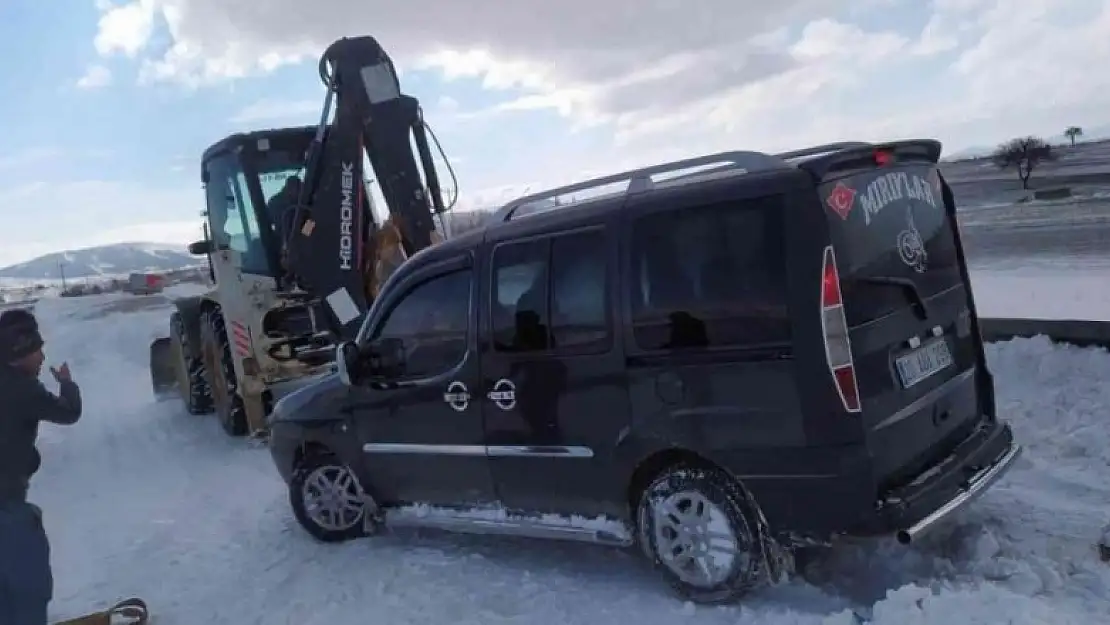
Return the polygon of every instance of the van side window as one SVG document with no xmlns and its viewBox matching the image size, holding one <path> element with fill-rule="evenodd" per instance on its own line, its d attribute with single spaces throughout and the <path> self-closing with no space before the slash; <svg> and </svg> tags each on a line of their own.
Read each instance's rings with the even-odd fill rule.
<svg viewBox="0 0 1110 625">
<path fill-rule="evenodd" d="M 608 349 L 610 337 L 606 299 L 607 287 L 607 269 L 604 232 L 595 230 L 561 235 L 498 246 L 493 254 L 493 312 L 492 317 L 494 346 L 497 351 L 528 352 L 569 349 L 576 352 Z"/>
<path fill-rule="evenodd" d="M 371 341 L 385 337 L 402 339 L 405 350 L 405 377 L 425 377 L 441 374 L 456 366 L 466 354 L 470 310 L 471 268 L 438 276 L 417 285 L 401 298 L 372 335 Z"/>
<path fill-rule="evenodd" d="M 549 320 L 547 315 L 546 292 L 549 245 L 546 240 L 534 240 L 500 246 L 495 249 L 493 257 L 494 276 L 493 283 L 493 305 L 492 316 L 494 348 L 498 351 L 515 352 L 542 351 L 549 348 Z"/>
<path fill-rule="evenodd" d="M 636 344 L 647 350 L 780 344 L 790 341 L 791 329 L 787 308 L 786 267 L 781 196 L 774 196 L 652 213 L 637 219 L 632 228 L 632 271 L 629 282 L 633 327 Z"/>
</svg>

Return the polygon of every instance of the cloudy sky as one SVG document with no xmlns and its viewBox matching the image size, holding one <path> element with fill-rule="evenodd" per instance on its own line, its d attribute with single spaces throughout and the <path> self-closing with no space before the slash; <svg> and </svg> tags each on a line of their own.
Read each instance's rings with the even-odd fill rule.
<svg viewBox="0 0 1110 625">
<path fill-rule="evenodd" d="M 492 206 L 519 191 L 649 162 L 730 148 L 775 150 L 840 139 L 940 138 L 950 152 L 1030 133 L 1058 135 L 1066 125 L 1103 126 L 1110 121 L 1110 0 L 404 0 L 67 0 L 5 0 L 0 3 L 0 172 L 8 182 L 0 191 L 0 265 L 51 251 L 128 240 L 184 242 L 198 238 L 203 197 L 199 177 L 199 155 L 207 145 L 232 131 L 315 122 L 323 92 L 314 64 L 325 45 L 343 35 L 373 34 L 381 41 L 401 69 L 404 90 L 420 99 L 461 178 L 461 207 Z"/>
</svg>

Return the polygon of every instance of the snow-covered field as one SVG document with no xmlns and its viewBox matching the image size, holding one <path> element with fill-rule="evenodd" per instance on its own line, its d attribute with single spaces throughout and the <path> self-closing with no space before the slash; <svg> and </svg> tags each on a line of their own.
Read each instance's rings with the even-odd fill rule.
<svg viewBox="0 0 1110 625">
<path fill-rule="evenodd" d="M 980 315 L 986 317 L 1010 317 L 1044 319 L 1078 319 L 1110 321 L 1110 267 L 1077 267 L 1067 259 L 1056 261 L 1045 259 L 1037 263 L 1024 262 L 1022 266 L 1007 266 L 1000 264 L 987 268 L 972 268 L 970 273 L 976 303 Z"/>
<path fill-rule="evenodd" d="M 1044 340 L 1021 340 L 990 346 L 989 360 L 996 375 L 1000 413 L 1011 420 L 1028 451 L 1019 466 L 953 524 L 912 549 L 890 544 L 844 547 L 814 561 L 800 578 L 756 594 L 740 607 L 703 608 L 678 602 L 635 555 L 597 547 L 411 532 L 336 546 L 316 544 L 294 525 L 282 485 L 263 447 L 222 436 L 214 418 L 188 416 L 174 403 L 155 403 L 148 387 L 147 344 L 165 329 L 168 306 L 141 307 L 126 295 L 41 300 L 36 309 L 44 327 L 50 362 L 69 361 L 86 397 L 85 417 L 74 427 L 43 426 L 40 441 L 45 463 L 33 483 L 32 496 L 43 508 L 52 543 L 56 582 L 52 618 L 69 617 L 127 596 L 138 595 L 150 602 L 158 625 L 230 624 L 449 623 L 553 625 L 736 623 L 851 625 L 864 621 L 881 625 L 1088 624 L 1104 622 L 1110 607 L 1110 567 L 1099 562 L 1093 545 L 1110 515 L 1110 353 L 1055 346 Z M 979 302 L 988 314 L 1013 314 L 1018 304 L 1071 309 L 1070 317 L 1110 318 L 1110 296 L 1102 296 L 1104 306 L 1075 311 L 1075 296 L 1094 287 L 1054 285 L 1040 305 L 1028 300 L 1041 286 L 1009 276 L 980 273 L 974 279 Z"/>
</svg>

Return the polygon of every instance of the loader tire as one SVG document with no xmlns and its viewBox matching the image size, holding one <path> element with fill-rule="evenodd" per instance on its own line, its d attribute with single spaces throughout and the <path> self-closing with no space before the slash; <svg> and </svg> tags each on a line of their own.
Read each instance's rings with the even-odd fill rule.
<svg viewBox="0 0 1110 625">
<path fill-rule="evenodd" d="M 233 357 L 222 313 L 217 307 L 203 311 L 201 318 L 201 339 L 205 373 L 217 416 L 223 429 L 230 436 L 244 436 L 248 429 L 244 403 L 238 392 L 238 383 L 235 371 Z"/>
<path fill-rule="evenodd" d="M 206 378 L 204 361 L 203 357 L 191 354 L 188 334 L 181 316 L 179 312 L 174 312 L 170 319 L 170 336 L 175 360 L 178 388 L 188 412 L 194 415 L 210 414 L 214 407 L 210 387 Z"/>
</svg>

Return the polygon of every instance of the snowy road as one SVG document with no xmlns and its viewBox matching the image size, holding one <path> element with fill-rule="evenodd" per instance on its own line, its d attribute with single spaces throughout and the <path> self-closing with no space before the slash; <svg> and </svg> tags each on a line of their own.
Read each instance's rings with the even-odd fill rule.
<svg viewBox="0 0 1110 625">
<path fill-rule="evenodd" d="M 151 397 L 147 375 L 147 345 L 165 326 L 167 307 L 100 313 L 98 307 L 119 307 L 120 297 L 47 300 L 38 305 L 51 362 L 68 359 L 86 396 L 86 417 L 72 429 L 44 425 L 40 445 L 45 460 L 31 494 L 43 507 L 52 542 L 57 590 L 51 616 L 62 619 L 125 596 L 138 595 L 149 600 L 159 625 L 228 624 L 462 623 L 581 624 L 745 623 L 850 625 L 862 618 L 880 625 L 1077 624 L 1103 623 L 1110 606 L 1110 568 L 1098 562 L 1093 544 L 1110 515 L 1110 353 L 1050 346 L 1045 340 L 1024 340 L 990 347 L 989 359 L 996 374 L 1000 412 L 1011 420 L 1028 451 L 1019 466 L 952 526 L 911 550 L 889 545 L 843 548 L 811 565 L 804 577 L 758 594 L 740 608 L 697 608 L 679 603 L 633 555 L 595 547 L 408 532 L 339 546 L 316 544 L 294 525 L 281 483 L 264 448 L 222 436 L 214 419 L 188 416 L 174 404 L 156 404 Z"/>
</svg>

